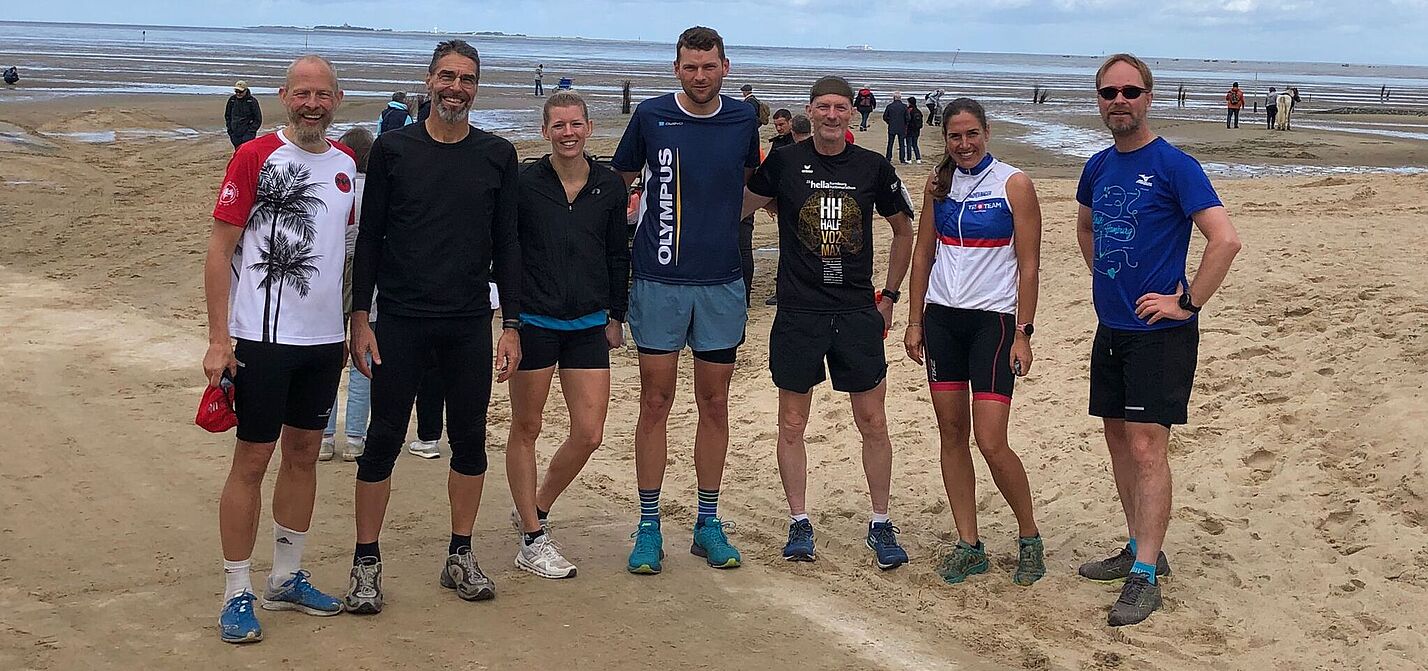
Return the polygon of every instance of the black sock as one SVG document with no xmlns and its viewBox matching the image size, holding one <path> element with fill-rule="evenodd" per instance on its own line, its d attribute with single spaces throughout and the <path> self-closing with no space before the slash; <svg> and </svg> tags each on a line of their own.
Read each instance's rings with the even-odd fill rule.
<svg viewBox="0 0 1428 671">
<path fill-rule="evenodd" d="M 356 565 L 360 563 L 363 558 L 371 557 L 380 563 L 381 557 L 378 542 L 364 543 L 358 542 L 356 546 L 354 554 L 353 564 Z"/>
<path fill-rule="evenodd" d="M 533 532 L 523 532 L 524 538 L 524 544 L 528 546 L 532 544 L 537 539 L 546 533 L 542 530 L 538 530 Z"/>
<path fill-rule="evenodd" d="M 464 536 L 453 533 L 450 541 L 448 554 L 458 554 L 460 549 L 464 547 L 468 549 L 471 547 L 471 535 Z"/>
<path fill-rule="evenodd" d="M 547 520 L 551 512 L 545 510 L 541 510 L 538 506 L 536 510 L 539 521 L 543 522 Z"/>
</svg>

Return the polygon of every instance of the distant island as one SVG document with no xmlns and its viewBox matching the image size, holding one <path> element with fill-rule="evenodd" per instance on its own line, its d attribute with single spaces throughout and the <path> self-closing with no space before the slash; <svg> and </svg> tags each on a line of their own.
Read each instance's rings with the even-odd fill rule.
<svg viewBox="0 0 1428 671">
<path fill-rule="evenodd" d="M 339 26 L 335 25 L 316 25 L 311 27 L 280 25 L 260 25 L 247 27 L 251 29 L 296 31 L 353 32 L 406 34 L 418 35 L 427 33 L 422 31 L 398 30 L 387 28 L 374 28 L 344 24 Z M 507 33 L 499 31 L 445 31 L 433 27 L 429 34 L 456 35 L 494 37 L 512 37 L 525 38 L 530 36 L 522 33 Z"/>
</svg>

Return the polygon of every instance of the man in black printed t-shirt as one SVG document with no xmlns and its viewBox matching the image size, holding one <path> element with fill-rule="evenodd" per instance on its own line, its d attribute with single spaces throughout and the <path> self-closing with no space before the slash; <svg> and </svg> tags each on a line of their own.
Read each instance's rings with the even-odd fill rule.
<svg viewBox="0 0 1428 671">
<path fill-rule="evenodd" d="M 845 142 L 853 111 L 853 91 L 844 79 L 828 76 L 815 82 L 807 112 L 814 125 L 812 139 L 773 152 L 747 183 L 744 212 L 750 212 L 776 199 L 781 250 L 778 275 L 778 310 L 770 335 L 769 356 L 773 381 L 779 389 L 779 465 L 791 517 L 788 544 L 782 554 L 791 561 L 814 560 L 813 530 L 805 506 L 806 464 L 804 433 L 811 408 L 811 389 L 825 379 L 825 360 L 835 390 L 849 392 L 855 421 L 863 439 L 864 466 L 870 485 L 873 513 L 865 543 L 875 552 L 880 569 L 892 569 L 908 561 L 888 514 L 892 453 L 885 417 L 886 360 L 882 341 L 892 322 L 892 310 L 910 263 L 913 240 L 912 204 L 891 163 L 880 154 Z M 873 282 L 872 218 L 875 210 L 887 219 L 894 233 L 885 288 L 875 293 Z"/>
</svg>

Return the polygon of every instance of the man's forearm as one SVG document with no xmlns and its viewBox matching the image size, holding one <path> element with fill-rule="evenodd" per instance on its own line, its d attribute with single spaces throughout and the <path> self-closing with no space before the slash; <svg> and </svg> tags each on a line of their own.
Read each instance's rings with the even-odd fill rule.
<svg viewBox="0 0 1428 671">
<path fill-rule="evenodd" d="M 1216 292 L 1225 278 L 1241 246 L 1237 241 L 1213 240 L 1207 243 L 1199 266 L 1189 289 L 1193 300 L 1197 307 L 1202 307 Z"/>
</svg>

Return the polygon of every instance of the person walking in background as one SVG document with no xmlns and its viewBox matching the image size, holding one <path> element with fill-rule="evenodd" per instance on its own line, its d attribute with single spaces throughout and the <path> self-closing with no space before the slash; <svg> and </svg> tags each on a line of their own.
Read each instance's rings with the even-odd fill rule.
<svg viewBox="0 0 1428 671">
<path fill-rule="evenodd" d="M 900 92 L 894 92 L 892 102 L 886 106 L 883 117 L 888 129 L 888 141 L 885 156 L 891 162 L 893 146 L 896 141 L 898 152 L 898 161 L 903 164 L 907 164 L 907 151 L 905 146 L 908 117 L 908 107 L 902 100 Z"/>
<path fill-rule="evenodd" d="M 1231 89 L 1226 93 L 1227 111 L 1226 122 L 1227 128 L 1238 128 L 1240 110 L 1245 106 L 1245 98 L 1243 92 L 1240 88 L 1238 82 L 1233 82 Z"/>
<path fill-rule="evenodd" d="M 343 280 L 344 316 L 351 313 L 351 265 L 360 224 L 360 216 L 368 157 L 375 137 L 370 131 L 361 127 L 354 127 L 342 135 L 338 142 L 352 150 L 356 166 L 356 173 L 351 182 L 354 198 L 353 221 L 345 229 L 345 246 L 346 260 Z M 344 416 L 345 440 L 342 452 L 342 461 L 352 462 L 363 453 L 370 408 L 370 380 L 349 362 L 346 411 Z M 319 450 L 319 461 L 329 461 L 334 457 L 336 449 L 335 440 L 337 428 L 337 403 L 334 402 Z M 369 315 L 369 322 L 376 322 L 375 308 Z"/>
<path fill-rule="evenodd" d="M 1265 105 L 1267 124 L 1267 130 L 1274 130 L 1274 126 L 1277 112 L 1277 103 L 1278 95 L 1275 87 L 1270 86 L 1265 101 Z"/>
<path fill-rule="evenodd" d="M 866 86 L 859 90 L 855 99 L 854 104 L 855 110 L 861 114 L 861 121 L 859 125 L 859 131 L 866 131 L 868 128 L 868 121 L 871 114 L 877 107 L 876 97 L 870 89 Z"/>
<path fill-rule="evenodd" d="M 378 135 L 392 131 L 413 123 L 413 118 L 406 103 L 406 94 L 400 90 L 392 94 L 391 99 L 379 116 L 378 129 Z"/>
<path fill-rule="evenodd" d="M 535 73 L 534 79 L 535 95 L 539 96 L 543 95 L 543 64 L 538 64 Z"/>
<path fill-rule="evenodd" d="M 233 95 L 228 99 L 225 112 L 225 122 L 228 135 L 235 150 L 242 144 L 255 138 L 262 125 L 262 112 L 259 104 L 250 92 L 246 83 L 240 80 L 235 83 Z"/>
<path fill-rule="evenodd" d="M 20 80 L 16 66 L 10 66 L 3 71 L 3 80 L 5 84 L 13 86 Z"/>
<path fill-rule="evenodd" d="M 923 115 L 920 109 L 916 98 L 910 96 L 907 103 L 908 109 L 907 113 L 906 154 L 908 161 L 914 161 L 918 164 L 922 164 L 919 142 L 920 131 L 923 125 Z"/>
<path fill-rule="evenodd" d="M 934 126 L 938 126 L 941 122 L 941 100 L 946 92 L 941 88 L 939 88 L 926 96 L 926 103 L 928 110 L 927 120 L 929 125 Z"/>
</svg>

